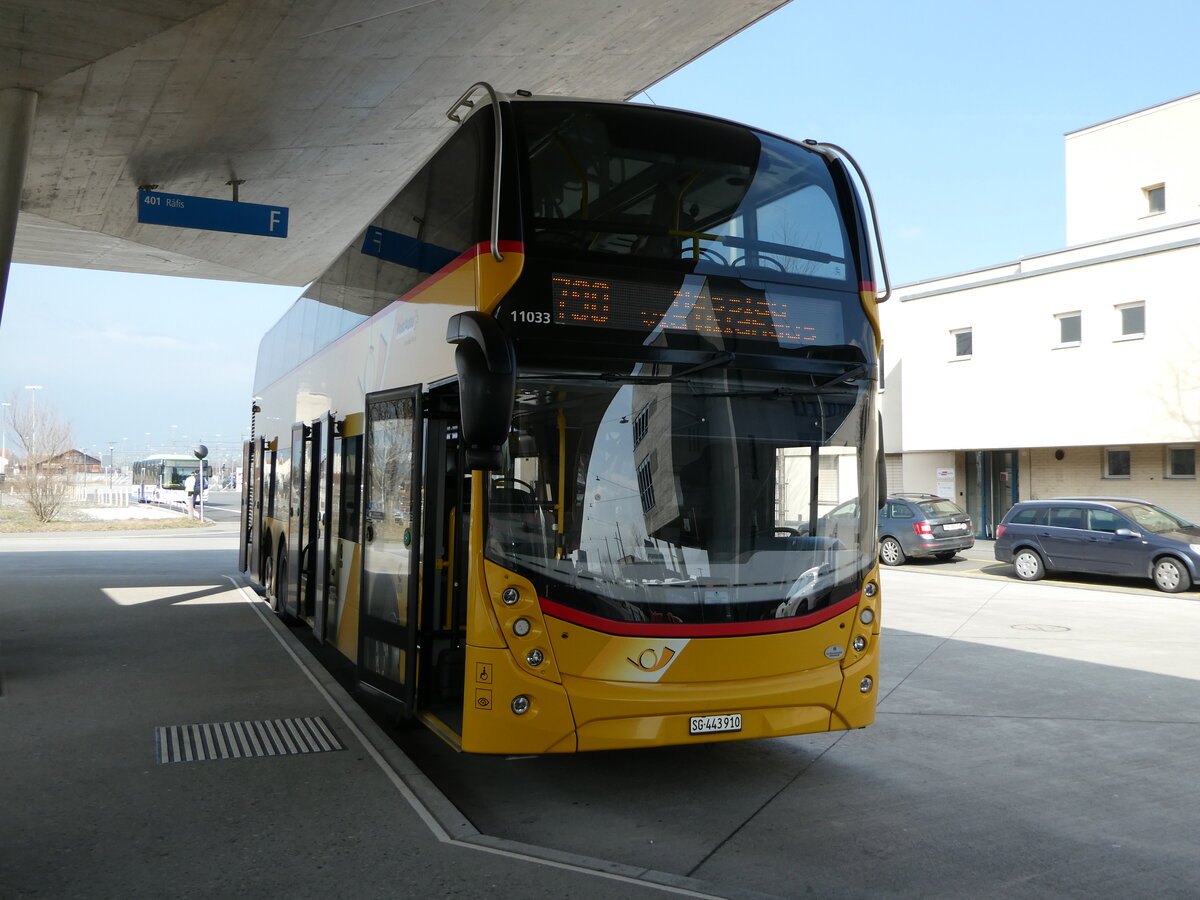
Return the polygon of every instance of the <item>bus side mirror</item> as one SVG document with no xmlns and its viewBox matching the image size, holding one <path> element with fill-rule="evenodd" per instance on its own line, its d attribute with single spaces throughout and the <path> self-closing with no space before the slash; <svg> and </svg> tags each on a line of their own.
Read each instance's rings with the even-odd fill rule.
<svg viewBox="0 0 1200 900">
<path fill-rule="evenodd" d="M 467 470 L 496 470 L 503 466 L 503 451 L 507 441 L 513 414 L 517 372 L 514 348 L 494 318 L 475 310 L 454 315 L 448 322 L 447 341 L 456 345 L 455 360 L 459 381 L 461 440 L 465 453 Z"/>
</svg>

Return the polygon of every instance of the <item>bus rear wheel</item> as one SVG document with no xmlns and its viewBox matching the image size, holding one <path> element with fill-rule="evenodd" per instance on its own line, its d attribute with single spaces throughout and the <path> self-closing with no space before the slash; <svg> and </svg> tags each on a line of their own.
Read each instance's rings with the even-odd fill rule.
<svg viewBox="0 0 1200 900">
<path fill-rule="evenodd" d="M 288 557 L 286 547 L 280 546 L 274 570 L 275 571 L 273 597 L 273 610 L 285 621 L 289 621 L 291 617 L 288 611 L 287 603 L 289 586 L 288 581 Z"/>
</svg>

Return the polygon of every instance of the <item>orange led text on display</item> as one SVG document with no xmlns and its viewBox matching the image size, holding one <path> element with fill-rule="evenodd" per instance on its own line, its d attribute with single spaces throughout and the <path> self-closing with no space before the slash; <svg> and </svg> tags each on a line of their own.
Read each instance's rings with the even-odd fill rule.
<svg viewBox="0 0 1200 900">
<path fill-rule="evenodd" d="M 695 333 L 789 342 L 817 342 L 820 338 L 817 327 L 789 320 L 793 313 L 787 303 L 765 296 L 723 294 L 707 288 L 698 291 L 687 287 L 675 289 L 650 285 L 555 275 L 554 280 L 554 324 L 603 327 L 625 330 L 648 331 L 655 329 L 690 331 Z"/>
</svg>

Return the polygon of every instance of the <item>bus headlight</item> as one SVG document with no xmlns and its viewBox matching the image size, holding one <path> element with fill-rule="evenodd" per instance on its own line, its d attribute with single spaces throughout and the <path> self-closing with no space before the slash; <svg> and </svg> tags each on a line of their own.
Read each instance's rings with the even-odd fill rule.
<svg viewBox="0 0 1200 900">
<path fill-rule="evenodd" d="M 525 714 L 531 706 L 531 702 L 528 696 L 524 695 L 519 695 L 514 697 L 511 703 L 511 708 L 514 714 L 521 715 Z"/>
<path fill-rule="evenodd" d="M 873 608 L 867 607 L 860 611 L 860 621 L 865 625 L 871 624 L 875 618 L 875 614 Z"/>
<path fill-rule="evenodd" d="M 861 652 L 866 648 L 867 642 L 866 638 L 860 635 L 854 638 L 852 645 L 855 651 Z"/>
<path fill-rule="evenodd" d="M 859 688 L 861 693 L 868 693 L 872 690 L 873 684 L 873 679 L 870 675 L 864 676 L 860 682 L 860 686 Z"/>
<path fill-rule="evenodd" d="M 512 606 L 518 602 L 520 595 L 516 588 L 512 587 L 508 587 L 502 592 L 501 597 L 502 601 L 507 605 Z"/>
<path fill-rule="evenodd" d="M 531 667 L 537 667 L 541 665 L 544 660 L 544 654 L 540 649 L 534 648 L 527 653 L 526 660 Z"/>
<path fill-rule="evenodd" d="M 531 630 L 531 624 L 529 620 L 525 618 L 519 618 L 514 621 L 512 626 L 514 634 L 515 634 L 519 637 L 527 636 Z"/>
<path fill-rule="evenodd" d="M 868 581 L 864 587 L 864 593 L 869 598 L 875 597 L 878 591 L 878 585 L 873 581 Z"/>
</svg>

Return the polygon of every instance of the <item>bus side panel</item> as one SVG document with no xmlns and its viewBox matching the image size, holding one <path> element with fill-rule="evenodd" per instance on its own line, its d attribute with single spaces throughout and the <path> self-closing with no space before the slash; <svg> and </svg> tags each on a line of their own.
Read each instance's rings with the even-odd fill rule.
<svg viewBox="0 0 1200 900">
<path fill-rule="evenodd" d="M 461 741 L 462 749 L 468 752 L 518 754 L 528 753 L 573 752 L 577 749 L 570 700 L 562 686 L 548 682 L 522 669 L 507 648 L 491 648 L 468 646 L 466 657 L 466 677 Z M 527 698 L 529 707 L 519 714 L 514 706 L 515 698 Z"/>
</svg>

